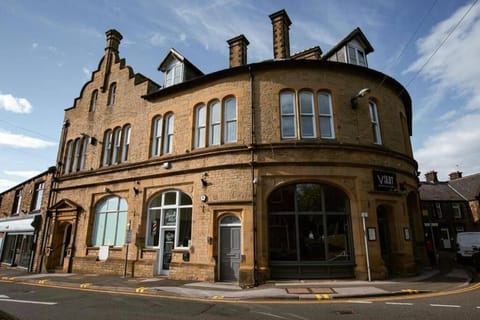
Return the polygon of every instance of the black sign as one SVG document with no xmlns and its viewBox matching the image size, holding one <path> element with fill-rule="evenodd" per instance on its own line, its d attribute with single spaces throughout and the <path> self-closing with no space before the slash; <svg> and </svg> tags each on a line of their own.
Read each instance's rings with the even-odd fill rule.
<svg viewBox="0 0 480 320">
<path fill-rule="evenodd" d="M 375 191 L 397 191 L 397 182 L 396 175 L 392 173 L 388 172 L 378 171 L 373 171 L 374 187 Z"/>
</svg>

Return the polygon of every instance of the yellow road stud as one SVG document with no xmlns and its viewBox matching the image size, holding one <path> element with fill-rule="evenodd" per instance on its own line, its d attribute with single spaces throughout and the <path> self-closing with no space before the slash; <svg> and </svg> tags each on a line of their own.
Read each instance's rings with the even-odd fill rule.
<svg viewBox="0 0 480 320">
<path fill-rule="evenodd" d="M 330 298 L 331 297 L 327 294 L 316 294 L 315 296 L 317 300 L 329 300 Z"/>
<path fill-rule="evenodd" d="M 82 283 L 81 285 L 80 283 L 80 288 L 87 288 L 92 284 L 90 283 Z"/>
</svg>

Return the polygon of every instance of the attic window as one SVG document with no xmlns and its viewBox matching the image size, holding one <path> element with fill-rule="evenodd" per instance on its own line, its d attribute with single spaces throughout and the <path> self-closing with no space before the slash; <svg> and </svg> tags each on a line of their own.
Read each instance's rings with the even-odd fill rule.
<svg viewBox="0 0 480 320">
<path fill-rule="evenodd" d="M 165 77 L 165 85 L 166 87 L 174 85 L 182 82 L 183 80 L 183 64 L 179 62 L 175 62 L 177 63 L 172 64 L 169 69 L 167 69 Z"/>
<path fill-rule="evenodd" d="M 366 55 L 363 49 L 359 47 L 349 44 L 347 47 L 348 57 L 348 61 L 349 63 L 367 67 Z"/>
</svg>

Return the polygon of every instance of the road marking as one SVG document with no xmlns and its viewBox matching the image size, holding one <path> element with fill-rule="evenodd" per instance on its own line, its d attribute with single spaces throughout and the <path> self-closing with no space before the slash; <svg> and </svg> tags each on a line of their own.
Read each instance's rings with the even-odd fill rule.
<svg viewBox="0 0 480 320">
<path fill-rule="evenodd" d="M 56 302 L 50 302 L 34 301 L 24 300 L 6 299 L 0 299 L 0 301 L 9 302 L 15 302 L 20 303 L 33 304 L 50 305 L 55 305 L 58 303 Z"/>
<path fill-rule="evenodd" d="M 40 284 L 44 284 L 49 280 L 45 279 L 41 279 L 43 280 L 38 280 L 38 283 Z"/>
<path fill-rule="evenodd" d="M 136 288 L 136 292 L 139 293 L 143 293 L 145 289 L 145 287 L 138 287 L 140 288 Z"/>
<path fill-rule="evenodd" d="M 390 305 L 399 305 L 412 306 L 413 304 L 414 303 L 410 303 L 396 302 L 385 302 L 385 304 Z"/>
<path fill-rule="evenodd" d="M 283 319 L 288 319 L 288 318 L 277 315 L 270 313 L 255 311 L 254 313 L 260 314 L 262 315 L 269 316 L 274 318 Z"/>
<path fill-rule="evenodd" d="M 372 304 L 372 301 L 368 301 L 354 300 L 349 300 L 345 302 L 351 303 L 362 304 Z"/>
<path fill-rule="evenodd" d="M 0 295 L 0 299 L 7 299 L 10 297 L 5 295 Z"/>
<path fill-rule="evenodd" d="M 216 300 L 224 300 L 224 296 L 216 295 L 211 297 L 213 298 L 211 299 Z"/>
<path fill-rule="evenodd" d="M 80 288 L 87 288 L 92 284 L 90 283 L 82 283 L 81 285 L 80 283 Z"/>
<path fill-rule="evenodd" d="M 316 299 L 319 300 L 329 300 L 330 298 L 331 297 L 327 294 L 319 294 L 315 295 Z"/>
<path fill-rule="evenodd" d="M 404 289 L 400 291 L 402 292 L 412 294 L 419 293 L 419 290 L 408 289 Z"/>
<path fill-rule="evenodd" d="M 458 305 L 451 305 L 435 304 L 430 304 L 430 306 L 435 307 L 439 307 L 454 308 L 459 308 L 462 306 Z"/>
</svg>

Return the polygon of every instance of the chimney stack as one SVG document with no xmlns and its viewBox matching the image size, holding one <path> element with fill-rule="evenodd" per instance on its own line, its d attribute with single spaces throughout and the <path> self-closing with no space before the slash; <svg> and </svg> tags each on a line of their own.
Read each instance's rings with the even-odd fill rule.
<svg viewBox="0 0 480 320">
<path fill-rule="evenodd" d="M 271 20 L 273 29 L 273 41 L 274 59 L 286 59 L 290 58 L 289 28 L 291 24 L 291 21 L 288 16 L 285 10 L 283 9 L 269 16 Z"/>
<path fill-rule="evenodd" d="M 229 45 L 229 67 L 231 68 L 241 66 L 247 64 L 247 47 L 249 43 L 248 39 L 242 34 L 227 41 Z"/>
<path fill-rule="evenodd" d="M 119 44 L 123 37 L 122 36 L 117 30 L 113 29 L 106 31 L 106 46 L 105 50 L 108 51 L 110 50 L 116 53 L 120 52 L 119 51 Z"/>
<path fill-rule="evenodd" d="M 462 178 L 462 172 L 458 171 L 454 171 L 456 172 L 453 172 L 449 174 L 450 180 L 455 180 L 461 178 Z"/>
<path fill-rule="evenodd" d="M 439 182 L 438 179 L 437 172 L 435 171 L 430 171 L 425 174 L 426 182 L 429 183 L 435 184 Z"/>
</svg>

